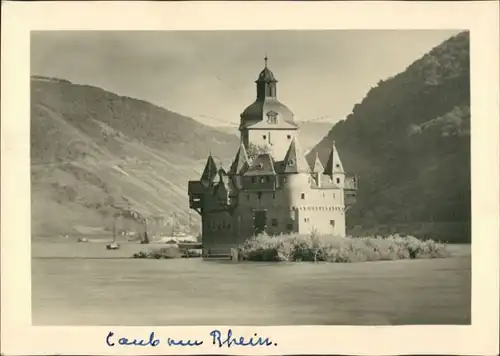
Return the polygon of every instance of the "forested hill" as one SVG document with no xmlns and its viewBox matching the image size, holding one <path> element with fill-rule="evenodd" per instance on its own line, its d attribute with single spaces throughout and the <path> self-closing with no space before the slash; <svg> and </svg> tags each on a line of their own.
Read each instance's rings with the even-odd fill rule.
<svg viewBox="0 0 500 356">
<path fill-rule="evenodd" d="M 312 160 L 317 152 L 324 161 L 334 140 L 338 148 L 346 170 L 359 176 L 358 203 L 348 211 L 347 222 L 351 233 L 381 233 L 391 231 L 407 232 L 452 241 L 470 241 L 470 222 L 471 218 L 470 195 L 470 97 L 469 32 L 462 32 L 436 47 L 412 64 L 403 72 L 386 80 L 382 80 L 370 90 L 362 101 L 354 106 L 352 112 L 344 121 L 337 123 L 309 154 L 307 159 Z"/>
<path fill-rule="evenodd" d="M 238 136 L 224 133 L 189 118 L 143 101 L 117 95 L 96 87 L 73 84 L 65 80 L 33 76 L 31 80 L 31 135 L 32 231 L 33 235 L 75 234 L 92 232 L 101 233 L 103 228 L 110 228 L 113 222 L 112 215 L 119 209 L 130 209 L 146 216 L 169 218 L 175 212 L 183 225 L 188 223 L 187 181 L 199 178 L 210 148 L 218 164 L 222 161 L 227 167 L 239 144 Z M 198 230 L 198 216 L 192 216 L 191 225 Z"/>
</svg>

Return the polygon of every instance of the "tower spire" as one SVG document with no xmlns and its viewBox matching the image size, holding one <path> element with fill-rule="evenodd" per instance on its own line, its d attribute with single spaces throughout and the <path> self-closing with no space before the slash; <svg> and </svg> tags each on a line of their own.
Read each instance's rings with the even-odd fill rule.
<svg viewBox="0 0 500 356">
<path fill-rule="evenodd" d="M 265 59 L 265 68 L 267 68 L 268 59 L 267 52 L 266 50 L 264 61 Z"/>
</svg>

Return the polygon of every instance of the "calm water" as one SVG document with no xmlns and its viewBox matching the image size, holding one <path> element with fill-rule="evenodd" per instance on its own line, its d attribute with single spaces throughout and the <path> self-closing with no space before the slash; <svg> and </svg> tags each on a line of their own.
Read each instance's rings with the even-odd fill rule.
<svg viewBox="0 0 500 356">
<path fill-rule="evenodd" d="M 344 325 L 391 324 L 470 324 L 470 246 L 452 246 L 455 257 L 446 259 L 342 264 L 302 263 L 234 263 L 227 261 L 204 261 L 200 259 L 159 260 L 125 259 L 142 247 L 135 245 L 124 245 L 120 251 L 106 251 L 103 244 L 93 243 L 86 244 L 34 242 L 32 268 L 33 323 L 39 325 L 222 325 L 340 324 Z"/>
</svg>

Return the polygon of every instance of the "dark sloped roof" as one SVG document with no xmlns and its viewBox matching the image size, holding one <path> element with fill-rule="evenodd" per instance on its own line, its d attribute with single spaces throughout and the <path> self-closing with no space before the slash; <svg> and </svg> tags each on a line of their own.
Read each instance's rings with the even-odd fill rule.
<svg viewBox="0 0 500 356">
<path fill-rule="evenodd" d="M 277 81 L 274 76 L 274 75 L 270 69 L 266 66 L 260 73 L 258 78 L 256 82 L 272 82 L 276 83 Z"/>
<path fill-rule="evenodd" d="M 260 155 L 254 159 L 254 161 L 250 167 L 244 175 L 246 176 L 265 175 L 275 175 L 276 173 L 274 166 L 274 161 L 270 153 L 260 154 Z"/>
<path fill-rule="evenodd" d="M 333 142 L 332 149 L 329 154 L 327 163 L 325 167 L 324 173 L 332 175 L 336 173 L 344 173 L 344 171 L 342 163 L 341 163 L 339 155 L 335 145 L 335 142 Z"/>
<path fill-rule="evenodd" d="M 264 99 L 258 99 L 246 108 L 240 116 L 241 120 L 240 127 L 245 127 L 264 120 L 267 120 L 267 113 L 271 112 L 271 111 L 276 113 L 280 119 L 286 122 L 295 126 L 294 117 L 293 113 L 285 104 L 281 103 L 278 99 L 271 97 L 267 97 Z"/>
<path fill-rule="evenodd" d="M 308 164 L 301 148 L 297 140 L 294 138 L 292 141 L 284 159 L 284 173 L 310 173 L 310 168 Z"/>
<path fill-rule="evenodd" d="M 246 172 L 247 169 L 248 171 L 249 165 L 249 161 L 247 153 L 244 145 L 243 142 L 241 142 L 235 158 L 233 162 L 230 167 L 229 174 L 242 174 Z"/>
<path fill-rule="evenodd" d="M 200 179 L 200 182 L 205 185 L 212 183 L 214 179 L 217 175 L 218 171 L 216 164 L 212 156 L 213 155 L 209 155 L 204 170 Z"/>
<path fill-rule="evenodd" d="M 321 162 L 319 158 L 318 152 L 316 152 L 316 155 L 315 160 L 313 166 L 313 172 L 319 173 L 323 173 L 324 172 L 324 168 L 322 163 Z"/>
</svg>

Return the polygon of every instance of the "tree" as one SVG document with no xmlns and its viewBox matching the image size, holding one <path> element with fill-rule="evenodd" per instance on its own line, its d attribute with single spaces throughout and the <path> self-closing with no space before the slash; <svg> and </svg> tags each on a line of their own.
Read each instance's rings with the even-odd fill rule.
<svg viewBox="0 0 500 356">
<path fill-rule="evenodd" d="M 261 146 L 250 143 L 249 144 L 247 150 L 247 155 L 251 163 L 257 156 L 261 154 L 265 154 L 270 152 L 270 151 L 268 146 Z"/>
</svg>

